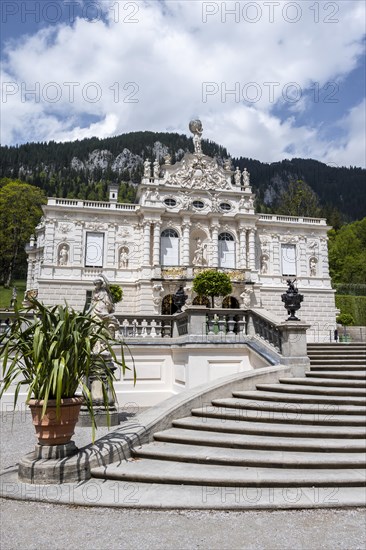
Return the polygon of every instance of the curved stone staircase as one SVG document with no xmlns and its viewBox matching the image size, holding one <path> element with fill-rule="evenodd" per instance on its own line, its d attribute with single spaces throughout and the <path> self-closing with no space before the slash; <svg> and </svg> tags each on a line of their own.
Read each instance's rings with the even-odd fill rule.
<svg viewBox="0 0 366 550">
<path fill-rule="evenodd" d="M 131 460 L 92 469 L 93 477 L 149 484 L 162 484 L 206 487 L 210 492 L 219 488 L 296 488 L 302 490 L 313 488 L 327 488 L 336 492 L 342 488 L 357 492 L 359 504 L 365 485 L 366 390 L 366 344 L 309 344 L 308 349 L 311 365 L 304 378 L 283 378 L 274 384 L 257 384 L 255 391 L 234 391 L 231 397 L 213 400 L 208 406 L 192 409 L 190 416 L 172 421 L 172 427 L 154 434 L 154 441 L 133 450 Z"/>
</svg>

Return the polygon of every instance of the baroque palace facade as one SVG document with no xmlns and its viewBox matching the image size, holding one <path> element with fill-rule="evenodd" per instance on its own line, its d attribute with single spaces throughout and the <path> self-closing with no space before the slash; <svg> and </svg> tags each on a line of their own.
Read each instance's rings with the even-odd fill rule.
<svg viewBox="0 0 366 550">
<path fill-rule="evenodd" d="M 110 186 L 109 202 L 103 202 L 50 198 L 44 209 L 44 216 L 27 248 L 28 258 L 27 290 L 38 292 L 38 298 L 48 304 L 67 302 L 75 308 L 82 308 L 91 295 L 96 274 L 103 273 L 111 283 L 122 285 L 125 299 L 116 306 L 116 315 L 157 315 L 174 313 L 173 293 L 182 285 L 188 297 L 186 305 L 201 304 L 191 289 L 194 275 L 209 267 L 227 272 L 233 283 L 232 296 L 216 299 L 215 307 L 264 308 L 284 321 L 286 315 L 280 295 L 286 290 L 286 278 L 296 279 L 299 291 L 305 295 L 299 317 L 311 325 L 308 340 L 329 340 L 330 333 L 335 327 L 336 308 L 328 270 L 327 227 L 325 219 L 305 218 L 255 213 L 249 172 L 233 170 L 229 159 L 221 167 L 216 160 L 203 154 L 201 146 L 202 124 L 194 120 L 190 124 L 195 148 L 194 154 L 186 153 L 181 161 L 172 165 L 169 155 L 161 167 L 156 160 L 152 165 L 147 159 L 144 164 L 144 176 L 138 192 L 138 204 L 122 204 L 117 202 L 118 186 Z"/>
</svg>

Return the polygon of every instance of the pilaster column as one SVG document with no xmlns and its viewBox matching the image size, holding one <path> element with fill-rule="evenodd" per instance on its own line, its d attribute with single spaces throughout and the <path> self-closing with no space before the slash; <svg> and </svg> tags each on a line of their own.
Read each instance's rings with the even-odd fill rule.
<svg viewBox="0 0 366 550">
<path fill-rule="evenodd" d="M 218 267 L 219 263 L 218 252 L 218 237 L 219 225 L 215 222 L 212 226 L 212 267 Z"/>
<path fill-rule="evenodd" d="M 190 264 L 190 227 L 192 225 L 188 222 L 184 222 L 182 226 L 183 228 L 183 240 L 182 261 L 182 265 L 185 266 L 189 266 Z"/>
<path fill-rule="evenodd" d="M 118 262 L 117 251 L 115 246 L 116 238 L 116 228 L 115 224 L 109 224 L 107 234 L 107 267 L 118 267 Z"/>
<path fill-rule="evenodd" d="M 328 251 L 327 242 L 328 238 L 323 236 L 320 240 L 320 261 L 317 263 L 321 264 L 318 269 L 318 276 L 325 278 L 329 278 L 329 266 Z"/>
<path fill-rule="evenodd" d="M 250 227 L 249 232 L 249 267 L 251 270 L 255 270 L 256 266 L 255 247 L 255 229 Z"/>
<path fill-rule="evenodd" d="M 45 226 L 45 236 L 44 243 L 45 241 L 44 256 L 45 264 L 51 264 L 57 261 L 57 244 L 55 238 L 55 224 L 53 220 L 47 220 Z M 56 255 L 56 260 L 55 258 Z"/>
<path fill-rule="evenodd" d="M 246 236 L 247 232 L 246 228 L 240 228 L 239 231 L 240 252 L 239 261 L 239 266 L 242 270 L 247 268 L 247 241 Z"/>
<path fill-rule="evenodd" d="M 159 220 L 158 222 L 154 222 L 153 239 L 153 265 L 157 267 L 160 263 L 160 237 L 161 223 Z"/>
<path fill-rule="evenodd" d="M 151 223 L 150 221 L 146 221 L 143 225 L 143 265 L 145 266 L 149 266 L 150 264 L 150 235 Z"/>
</svg>

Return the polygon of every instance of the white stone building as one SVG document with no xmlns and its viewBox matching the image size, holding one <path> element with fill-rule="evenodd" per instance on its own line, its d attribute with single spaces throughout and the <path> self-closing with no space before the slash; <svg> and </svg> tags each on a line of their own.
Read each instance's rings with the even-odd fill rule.
<svg viewBox="0 0 366 550">
<path fill-rule="evenodd" d="M 28 246 L 28 267 L 27 290 L 38 290 L 38 298 L 49 305 L 66 301 L 75 308 L 82 308 L 91 293 L 95 276 L 101 272 L 113 283 L 121 284 L 125 297 L 116 309 L 116 315 L 149 316 L 174 313 L 173 294 L 182 284 L 188 297 L 187 305 L 199 303 L 191 288 L 194 274 L 205 268 L 216 268 L 228 273 L 233 283 L 232 297 L 216 299 L 216 307 L 263 308 L 283 319 L 287 316 L 280 296 L 286 289 L 286 278 L 296 278 L 299 291 L 305 296 L 299 317 L 311 325 L 308 335 L 308 341 L 327 340 L 335 325 L 336 308 L 328 269 L 327 232 L 328 228 L 324 219 L 303 218 L 255 213 L 249 172 L 232 171 L 230 160 L 222 168 L 215 159 L 202 154 L 201 143 L 202 126 L 199 121 L 192 121 L 190 128 L 194 135 L 195 151 L 172 166 L 168 155 L 163 166 L 145 160 L 143 180 L 139 188 L 138 204 L 121 204 L 117 202 L 118 188 L 111 186 L 109 202 L 103 202 L 50 198 L 44 209 L 44 216 Z"/>
</svg>

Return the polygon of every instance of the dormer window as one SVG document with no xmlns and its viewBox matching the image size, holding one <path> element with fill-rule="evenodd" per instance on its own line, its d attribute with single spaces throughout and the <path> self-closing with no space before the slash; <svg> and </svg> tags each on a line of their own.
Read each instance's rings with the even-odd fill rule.
<svg viewBox="0 0 366 550">
<path fill-rule="evenodd" d="M 177 203 L 175 199 L 171 198 L 168 198 L 164 200 L 164 204 L 169 207 L 175 207 Z"/>
</svg>

